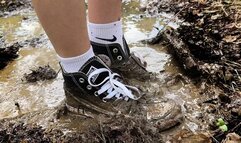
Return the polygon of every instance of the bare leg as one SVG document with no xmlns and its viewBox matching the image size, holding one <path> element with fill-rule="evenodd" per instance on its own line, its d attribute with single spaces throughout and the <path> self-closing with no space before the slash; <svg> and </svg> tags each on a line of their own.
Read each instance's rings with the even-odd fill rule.
<svg viewBox="0 0 241 143">
<path fill-rule="evenodd" d="M 89 5 L 88 10 L 89 8 L 89 20 L 91 23 L 95 23 L 102 24 L 114 22 L 120 20 L 121 16 L 121 0 L 88 0 Z"/>
<path fill-rule="evenodd" d="M 58 55 L 64 58 L 77 56 L 82 54 L 89 50 L 90 46 L 87 30 L 85 7 L 84 0 L 70 0 L 72 1 L 66 0 L 32 0 L 33 5 L 42 25 L 54 47 Z M 99 1 L 101 0 L 96 0 Z"/>
</svg>

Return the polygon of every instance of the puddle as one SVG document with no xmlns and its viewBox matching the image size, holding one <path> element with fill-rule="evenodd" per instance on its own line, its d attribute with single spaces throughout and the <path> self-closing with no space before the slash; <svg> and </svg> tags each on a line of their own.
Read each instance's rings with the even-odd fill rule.
<svg viewBox="0 0 241 143">
<path fill-rule="evenodd" d="M 39 82 L 35 84 L 23 83 L 21 79 L 23 78 L 23 74 L 30 71 L 31 68 L 37 67 L 40 65 L 44 65 L 49 63 L 55 70 L 59 69 L 57 60 L 53 50 L 51 49 L 35 49 L 25 48 L 20 50 L 20 57 L 9 65 L 9 66 L 0 72 L 0 102 L 0 119 L 6 118 L 13 117 L 18 115 L 18 110 L 16 110 L 15 103 L 19 103 L 22 113 L 26 113 L 39 110 L 46 108 L 51 108 L 59 105 L 59 102 L 64 99 L 62 85 L 62 78 L 60 74 L 56 80 L 51 81 Z M 42 58 L 47 56 L 49 58 Z"/>
<path fill-rule="evenodd" d="M 20 50 L 20 57 L 5 68 L 4 70 L 0 71 L 0 119 L 16 117 L 22 114 L 31 113 L 36 115 L 34 118 L 30 116 L 32 121 L 47 126 L 50 115 L 54 114 L 55 108 L 59 106 L 64 99 L 64 95 L 62 86 L 63 80 L 61 73 L 58 75 L 57 79 L 50 81 L 41 81 L 33 84 L 23 83 L 21 79 L 24 73 L 29 72 L 31 68 L 49 64 L 56 70 L 59 70 L 58 62 L 54 51 L 50 45 L 42 45 L 44 48 L 35 48 L 30 46 L 26 46 Z M 167 86 L 164 81 L 168 77 L 172 78 L 172 75 L 177 74 L 181 72 L 172 60 L 171 56 L 167 52 L 165 48 L 158 45 L 152 46 L 138 42 L 141 40 L 146 39 L 150 36 L 154 24 L 161 23 L 156 19 L 143 17 L 138 8 L 139 3 L 135 1 L 132 1 L 123 6 L 124 16 L 123 20 L 124 24 L 125 36 L 131 48 L 131 50 L 136 52 L 144 57 L 148 64 L 147 70 L 157 73 L 158 80 L 160 82 L 151 84 L 151 88 L 163 92 L 161 96 L 165 96 L 176 100 L 179 104 L 183 105 L 187 103 L 193 104 L 196 100 L 198 96 L 198 91 L 194 85 L 190 84 L 185 84 L 182 82 L 178 82 L 171 86 Z M 21 15 L 4 18 L 0 18 L 0 30 L 1 34 L 6 36 L 6 42 L 12 42 L 20 39 L 20 41 L 37 37 L 44 33 L 33 12 L 29 10 L 29 13 L 25 13 Z M 76 130 L 82 127 L 79 123 L 81 119 L 61 119 L 57 124 L 67 129 L 74 129 Z M 192 122 L 188 121 L 179 127 L 188 126 L 194 130 L 196 130 L 195 124 L 192 126 Z M 19 103 L 21 109 L 21 113 L 16 108 L 15 103 Z M 23 17 L 27 17 L 27 20 L 23 20 Z M 183 109 L 185 111 L 184 106 Z"/>
</svg>

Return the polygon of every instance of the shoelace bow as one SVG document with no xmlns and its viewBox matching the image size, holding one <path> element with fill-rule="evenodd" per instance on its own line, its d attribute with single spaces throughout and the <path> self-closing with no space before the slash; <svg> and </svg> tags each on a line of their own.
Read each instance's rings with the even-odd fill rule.
<svg viewBox="0 0 241 143">
<path fill-rule="evenodd" d="M 125 85 L 114 78 L 116 77 L 120 77 L 118 74 L 114 73 L 113 73 L 109 70 L 105 68 L 101 68 L 96 70 L 89 75 L 88 80 L 89 84 L 93 87 L 97 87 L 101 86 L 101 87 L 97 92 L 98 95 L 97 96 L 102 94 L 103 93 L 107 91 L 107 96 L 103 98 L 103 100 L 105 103 L 107 99 L 111 99 L 114 97 L 118 100 L 120 99 L 128 101 L 130 99 L 134 100 L 138 100 L 140 98 L 134 96 L 131 91 L 132 90 L 136 92 L 140 95 L 140 91 L 135 87 L 127 85 Z M 109 74 L 101 83 L 97 84 L 92 83 L 91 79 L 96 75 L 101 74 L 99 73 L 103 73 L 106 72 Z"/>
</svg>

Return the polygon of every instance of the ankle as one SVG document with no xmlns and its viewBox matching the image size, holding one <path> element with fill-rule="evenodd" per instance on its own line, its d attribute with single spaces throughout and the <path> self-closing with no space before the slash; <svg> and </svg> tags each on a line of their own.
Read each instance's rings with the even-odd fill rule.
<svg viewBox="0 0 241 143">
<path fill-rule="evenodd" d="M 71 73 L 78 72 L 81 67 L 91 58 L 95 56 L 93 51 L 92 46 L 89 50 L 81 55 L 78 56 L 65 58 L 58 56 L 60 63 L 63 68 L 67 73 Z"/>
</svg>

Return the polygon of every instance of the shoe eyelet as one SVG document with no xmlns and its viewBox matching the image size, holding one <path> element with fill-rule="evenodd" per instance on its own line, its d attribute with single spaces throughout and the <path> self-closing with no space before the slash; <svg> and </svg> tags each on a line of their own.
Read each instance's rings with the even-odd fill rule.
<svg viewBox="0 0 241 143">
<path fill-rule="evenodd" d="M 118 53 L 118 49 L 116 48 L 114 48 L 113 51 L 114 53 Z"/>
<path fill-rule="evenodd" d="M 93 82 L 95 78 L 93 77 L 92 76 L 90 80 Z"/>
<path fill-rule="evenodd" d="M 84 83 L 85 80 L 82 78 L 80 78 L 79 81 L 80 83 Z"/>
<path fill-rule="evenodd" d="M 95 96 L 98 96 L 98 92 L 96 90 L 94 93 Z"/>
<path fill-rule="evenodd" d="M 120 62 L 123 58 L 122 56 L 118 56 L 117 58 Z"/>
<path fill-rule="evenodd" d="M 92 88 L 92 86 L 91 85 L 87 85 L 86 89 L 87 88 L 89 90 L 93 89 Z"/>
</svg>

